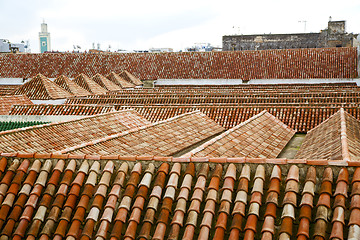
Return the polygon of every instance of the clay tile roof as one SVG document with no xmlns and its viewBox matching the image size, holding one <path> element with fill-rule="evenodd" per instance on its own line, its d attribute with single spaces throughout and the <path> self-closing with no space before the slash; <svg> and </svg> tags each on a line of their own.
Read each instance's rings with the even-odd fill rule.
<svg viewBox="0 0 360 240">
<path fill-rule="evenodd" d="M 294 158 L 320 159 L 343 160 L 347 161 L 352 160 L 356 161 L 360 159 L 360 139 L 359 135 L 360 127 L 360 122 L 341 108 L 338 112 L 331 116 L 331 117 L 315 128 L 308 132 L 302 145 Z"/>
<path fill-rule="evenodd" d="M 132 110 L 124 110 L 126 111 L 113 112 L 86 117 L 79 119 L 62 122 L 46 124 L 13 130 L 5 131 L 0 133 L 0 146 L 1 151 L 12 152 L 16 151 L 21 152 L 27 152 L 48 153 L 61 150 L 67 148 L 73 147 L 83 142 L 89 142 L 101 138 L 126 131 L 133 128 L 144 126 L 151 123 L 136 112 Z"/>
<path fill-rule="evenodd" d="M 0 212 L 0 238 L 38 238 L 59 239 L 63 238 L 110 239 L 128 238 L 133 239 L 181 239 L 190 238 L 213 239 L 236 238 L 275 239 L 295 238 L 302 239 L 347 239 L 359 239 L 360 217 L 360 191 L 356 190 L 358 181 L 352 177 L 359 170 L 354 167 L 343 167 L 333 166 L 329 168 L 290 164 L 286 165 L 260 164 L 222 164 L 196 163 L 196 169 L 193 163 L 179 163 L 148 161 L 139 161 L 135 164 L 129 161 L 113 160 L 94 161 L 91 165 L 87 160 L 60 160 L 55 164 L 56 159 L 31 161 L 28 159 L 8 157 L 0 185 Z M 287 186 L 293 184 L 293 177 L 299 179 L 298 186 L 302 191 L 295 193 Z M 331 189 L 336 189 L 336 194 L 321 191 L 329 183 Z M 332 184 L 328 181 L 329 170 L 337 176 Z M 347 191 L 353 191 L 352 195 L 347 197 Z M 195 170 L 195 177 L 190 173 Z M 280 167 L 282 174 L 278 176 Z"/>
<path fill-rule="evenodd" d="M 132 74 L 125 70 L 123 71 L 119 74 L 120 77 L 133 84 L 137 86 L 143 84 L 140 80 L 140 79 L 136 77 Z"/>
<path fill-rule="evenodd" d="M 0 96 L 9 95 L 13 95 L 16 89 L 20 87 L 20 85 L 0 85 Z"/>
<path fill-rule="evenodd" d="M 17 89 L 15 92 L 16 95 L 20 95 L 23 94 L 33 100 L 45 100 L 64 99 L 73 96 L 72 94 L 59 86 L 55 83 L 51 81 L 41 74 L 37 74 L 37 75 Z"/>
<path fill-rule="evenodd" d="M 125 132 L 112 135 L 90 142 L 84 142 L 80 145 L 68 148 L 61 151 L 63 153 L 88 154 L 113 155 L 111 154 L 134 155 L 147 155 L 170 156 L 188 147 L 225 130 L 219 125 L 202 113 L 198 111 L 189 113 L 185 114 L 159 122 Z"/>
<path fill-rule="evenodd" d="M 55 79 L 54 82 L 55 83 L 64 89 L 71 93 L 75 96 L 87 96 L 91 94 L 90 92 L 81 87 L 73 81 L 71 80 L 67 77 L 63 75 L 61 75 Z"/>
<path fill-rule="evenodd" d="M 213 157 L 241 157 L 264 158 L 276 158 L 295 133 L 295 131 L 290 128 L 265 110 L 244 122 L 232 128 L 218 136 L 206 142 L 186 155 L 185 156 L 192 155 L 196 157 L 206 156 Z"/>
<path fill-rule="evenodd" d="M 135 84 L 132 83 L 124 79 L 114 72 L 112 72 L 107 75 L 106 76 L 107 80 L 108 79 L 122 88 L 131 88 L 135 87 Z"/>
<path fill-rule="evenodd" d="M 64 104 L 58 105 L 45 104 L 27 105 L 21 104 L 23 105 L 14 105 L 10 111 L 9 115 L 43 115 L 41 116 L 48 115 L 93 115 L 106 113 L 110 112 L 114 112 L 115 110 L 113 106 L 91 105 L 85 105 L 81 104 L 77 105 L 68 105 Z"/>
<path fill-rule="evenodd" d="M 341 78 L 357 78 L 357 47 L 349 48 L 344 47 L 340 48 L 284 49 L 254 51 L 237 51 L 203 52 L 163 53 L 162 54 L 144 53 L 114 54 L 60 53 L 36 54 L 0 54 L 0 77 L 21 78 L 31 77 L 39 72 L 55 79 L 60 73 L 70 77 L 74 77 L 81 73 L 91 76 L 97 73 L 105 75 L 112 71 L 119 72 L 125 69 L 133 74 L 141 80 L 148 79 L 241 79 L 245 80 L 254 79 L 278 79 Z"/>
<path fill-rule="evenodd" d="M 98 73 L 91 78 L 91 79 L 105 89 L 109 91 L 114 91 L 121 90 L 122 88 L 108 79 L 102 75 Z"/>
<path fill-rule="evenodd" d="M 106 94 L 107 90 L 103 88 L 98 84 L 92 80 L 87 76 L 85 74 L 81 73 L 72 80 L 81 87 L 93 94 Z"/>
<path fill-rule="evenodd" d="M 33 104 L 31 100 L 25 95 L 11 95 L 7 96 L 1 96 L 0 99 L 0 115 L 8 115 L 13 105 L 20 104 Z"/>
</svg>

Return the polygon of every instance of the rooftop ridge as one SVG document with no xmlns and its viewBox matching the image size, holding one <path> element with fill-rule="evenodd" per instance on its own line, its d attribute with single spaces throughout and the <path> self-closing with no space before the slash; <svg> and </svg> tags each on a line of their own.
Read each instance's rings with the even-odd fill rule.
<svg viewBox="0 0 360 240">
<path fill-rule="evenodd" d="M 344 161 L 348 161 L 352 160 L 350 158 L 348 142 L 347 137 L 347 129 L 345 116 L 345 112 L 343 108 L 342 108 L 338 111 L 340 111 L 341 125 L 341 141 L 342 157 Z"/>
<path fill-rule="evenodd" d="M 122 110 L 100 114 L 88 116 L 83 116 L 79 117 L 81 118 L 62 121 L 51 123 L 44 124 L 26 127 L 18 129 L 7 130 L 2 132 L 0 132 L 0 136 L 3 135 L 16 132 L 30 130 L 28 129 L 33 129 L 45 127 L 59 125 L 64 124 L 69 122 L 73 122 L 80 121 L 85 118 L 95 118 L 100 117 L 106 115 L 115 114 L 121 112 L 129 112 L 127 111 L 133 112 L 137 112 L 133 109 L 122 109 Z"/>
<path fill-rule="evenodd" d="M 173 121 L 180 118 L 183 118 L 188 115 L 199 114 L 203 117 L 205 117 L 209 119 L 206 115 L 202 113 L 198 110 L 195 111 L 186 113 L 185 113 L 165 120 L 149 124 L 144 126 L 132 128 L 133 129 L 128 130 L 115 134 L 94 140 L 90 142 L 85 142 L 81 144 L 71 147 L 55 152 L 57 154 L 63 154 L 83 148 L 89 146 L 95 145 L 99 143 L 105 142 L 109 140 L 116 139 L 116 138 L 130 134 L 134 132 L 140 131 L 149 128 L 154 127 L 158 125 Z"/>
<path fill-rule="evenodd" d="M 29 153 L 7 152 L 1 152 L 0 156 L 9 158 L 10 157 L 21 159 L 74 159 L 82 160 L 86 159 L 91 160 L 107 160 L 134 161 L 145 161 L 168 162 L 191 163 L 189 162 L 198 163 L 218 163 L 229 164 L 227 163 L 242 164 L 246 163 L 257 164 L 284 165 L 291 164 L 300 164 L 322 166 L 339 166 L 360 167 L 360 161 L 344 161 L 340 160 L 318 159 L 299 159 L 277 158 L 260 158 L 238 157 L 233 158 L 225 157 L 175 157 L 169 156 L 169 157 L 149 155 L 101 155 L 79 154 L 60 154 L 53 152 L 54 153 L 41 154 L 34 152 Z"/>
<path fill-rule="evenodd" d="M 91 95 L 91 93 L 77 84 L 66 76 L 62 74 L 63 75 L 58 76 L 54 81 L 54 83 L 59 84 L 57 85 L 61 86 L 65 85 L 64 89 L 68 90 L 68 91 L 74 95 L 74 97 L 81 96 L 86 96 Z"/>
</svg>

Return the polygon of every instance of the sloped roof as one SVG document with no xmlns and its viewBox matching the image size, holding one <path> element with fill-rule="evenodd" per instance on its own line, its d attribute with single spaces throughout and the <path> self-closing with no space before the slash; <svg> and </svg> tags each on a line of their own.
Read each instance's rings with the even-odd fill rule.
<svg viewBox="0 0 360 240">
<path fill-rule="evenodd" d="M 360 160 L 360 122 L 342 109 L 340 110 L 318 126 L 308 132 L 301 147 L 295 156 L 296 158 L 317 159 L 346 160 Z"/>
<path fill-rule="evenodd" d="M 72 94 L 59 86 L 55 83 L 51 81 L 41 74 L 39 73 L 34 77 L 30 80 L 18 88 L 15 92 L 16 95 L 21 95 L 21 94 L 25 95 L 31 99 L 34 100 L 45 100 L 64 99 L 73 96 Z"/>
<path fill-rule="evenodd" d="M 0 133 L 0 151 L 7 152 L 36 152 L 40 153 L 57 151 L 80 144 L 84 142 L 88 142 L 114 134 L 126 131 L 132 128 L 143 126 L 149 124 L 149 121 L 148 121 L 136 112 L 132 110 L 125 110 L 127 111 L 112 112 L 99 115 L 90 116 L 79 119 L 68 121 L 48 124 L 7 131 Z"/>
<path fill-rule="evenodd" d="M 59 75 L 63 74 L 71 78 L 76 77 L 79 73 L 84 73 L 89 76 L 99 73 L 105 76 L 112 71 L 119 73 L 125 69 L 141 80 L 150 79 L 241 79 L 245 80 L 256 79 L 298 79 L 321 78 L 354 78 L 358 77 L 357 68 L 357 47 L 352 48 L 328 48 L 294 49 L 251 51 L 194 52 L 166 53 L 159 54 L 153 53 L 102 54 L 76 53 L 21 54 L 0 54 L 0 77 L 27 78 L 40 72 L 48 77 L 55 78 Z"/>
<path fill-rule="evenodd" d="M 113 82 L 122 88 L 132 88 L 136 85 L 132 83 L 125 80 L 117 74 L 114 72 L 112 72 L 107 75 L 106 74 L 106 78 Z"/>
<path fill-rule="evenodd" d="M 265 110 L 271 114 L 278 118 L 288 126 L 298 132 L 307 132 L 323 122 L 324 121 L 339 110 L 339 107 L 307 107 L 299 106 L 295 107 L 281 106 L 270 106 L 266 107 L 260 106 L 252 106 L 222 105 L 199 105 L 159 106 L 155 105 L 145 106 L 115 106 L 117 110 L 120 109 L 134 109 L 150 121 L 154 122 L 163 120 L 184 113 L 199 110 L 225 128 L 229 129 L 245 121 L 251 117 Z M 352 115 L 360 119 L 360 107 L 345 107 L 344 109 Z"/>
<path fill-rule="evenodd" d="M 35 239 L 50 238 L 93 239 L 97 237 L 103 239 L 137 238 L 152 239 L 203 239 L 289 239 L 294 235 L 299 239 L 360 239 L 359 200 L 360 192 L 357 186 L 360 182 L 360 168 L 317 167 L 292 164 L 288 165 L 232 164 L 227 165 L 202 163 L 156 162 L 139 161 L 135 163 L 130 161 L 109 160 L 95 161 L 67 159 L 45 159 L 45 161 L 9 157 L 0 159 L 0 172 L 3 177 L 1 184 L 5 190 L 1 195 L 2 199 L 0 229 L 3 237 L 18 239 L 30 238 Z"/>
<path fill-rule="evenodd" d="M 143 84 L 140 79 L 136 77 L 132 74 L 125 70 L 120 73 L 119 72 L 119 76 L 129 82 L 134 84 L 135 85 L 141 85 Z"/>
<path fill-rule="evenodd" d="M 35 104 L 31 105 L 14 105 L 10 111 L 9 115 L 93 115 L 106 113 L 115 111 L 115 108 L 113 106 L 93 105 L 69 105 L 63 104 L 59 105 L 45 104 Z"/>
<path fill-rule="evenodd" d="M 33 104 L 31 100 L 25 95 L 10 95 L 8 96 L 0 96 L 0 115 L 8 115 L 13 105 L 18 104 Z"/>
<path fill-rule="evenodd" d="M 73 81 L 71 80 L 67 77 L 63 75 L 61 75 L 55 79 L 54 82 L 66 90 L 71 93 L 75 96 L 87 96 L 91 94 L 90 92 L 81 87 Z"/>
<path fill-rule="evenodd" d="M 223 131 L 225 129 L 219 125 L 202 113 L 198 111 L 188 113 L 156 123 L 110 136 L 90 142 L 80 144 L 77 146 L 58 151 L 62 153 L 83 154 L 88 154 L 111 155 L 115 154 L 132 155 L 148 155 L 171 156 L 176 153 L 197 143 Z"/>
<path fill-rule="evenodd" d="M 107 89 L 109 91 L 114 91 L 121 90 L 122 88 L 111 81 L 102 75 L 98 73 L 99 74 L 94 75 L 91 79 L 97 83 L 105 89 Z"/>
<path fill-rule="evenodd" d="M 107 90 L 103 88 L 98 84 L 92 80 L 87 76 L 85 74 L 81 73 L 72 80 L 81 87 L 94 94 L 106 94 Z"/>
<path fill-rule="evenodd" d="M 205 156 L 212 157 L 241 157 L 264 158 L 276 158 L 296 132 L 287 126 L 278 119 L 266 111 L 263 111 L 244 122 L 234 127 L 214 138 L 204 143 L 184 156 L 190 156 L 201 157 Z"/>
<path fill-rule="evenodd" d="M 2 85 L 1 83 L 0 88 L 0 96 L 9 95 L 13 95 L 16 89 L 20 87 L 20 85 Z"/>
</svg>

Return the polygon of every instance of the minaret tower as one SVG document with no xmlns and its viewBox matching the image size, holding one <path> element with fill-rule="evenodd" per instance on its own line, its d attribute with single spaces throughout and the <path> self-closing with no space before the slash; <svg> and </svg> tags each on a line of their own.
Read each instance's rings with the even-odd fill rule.
<svg viewBox="0 0 360 240">
<path fill-rule="evenodd" d="M 41 32 L 39 32 L 40 50 L 41 53 L 43 53 L 47 51 L 51 51 L 50 36 L 50 34 L 47 29 L 47 25 L 44 20 L 43 23 L 41 25 Z"/>
</svg>

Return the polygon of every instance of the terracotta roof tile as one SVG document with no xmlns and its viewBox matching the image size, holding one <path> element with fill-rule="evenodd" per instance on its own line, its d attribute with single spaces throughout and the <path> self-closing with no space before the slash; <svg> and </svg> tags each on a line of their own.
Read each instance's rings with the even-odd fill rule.
<svg viewBox="0 0 360 240">
<path fill-rule="evenodd" d="M 178 239 L 189 237 L 209 239 L 216 238 L 225 238 L 237 236 L 242 239 L 253 238 L 263 238 L 281 239 L 295 236 L 299 239 L 310 239 L 335 237 L 340 239 L 357 235 L 359 208 L 356 203 L 359 194 L 355 193 L 350 197 L 345 197 L 346 191 L 339 191 L 335 198 L 332 192 L 322 192 L 320 185 L 331 183 L 333 172 L 337 174 L 333 187 L 334 191 L 345 183 L 350 191 L 358 181 L 352 182 L 356 167 L 333 167 L 329 168 L 300 165 L 225 164 L 203 163 L 173 163 L 141 161 L 136 163 L 117 160 L 109 160 L 95 161 L 89 166 L 90 160 L 59 160 L 56 165 L 54 159 L 29 161 L 22 159 L 18 162 L 8 156 L 9 165 L 4 170 L 4 176 L 14 176 L 0 181 L 8 187 L 19 183 L 19 189 L 12 205 L 9 197 L 4 197 L 1 207 L 7 214 L 0 216 L 1 236 L 20 238 L 48 238 L 62 239 L 67 237 L 96 239 L 123 238 L 163 239 L 161 238 Z M 11 182 L 17 174 L 23 175 L 20 181 Z M 286 185 L 299 184 L 298 191 Z M 235 177 L 234 185 L 228 183 Z M 128 177 L 127 170 L 132 170 Z M 282 176 L 288 176 L 283 181 Z M 197 192 L 203 192 L 195 197 Z M 270 194 L 272 200 L 268 201 Z"/>
<path fill-rule="evenodd" d="M 14 93 L 14 94 L 19 95 L 26 95 L 29 99 L 36 100 L 45 100 L 64 99 L 73 96 L 72 94 L 59 86 L 55 83 L 51 81 L 41 74 L 38 74 L 29 81 L 25 83 L 17 89 Z"/>
<path fill-rule="evenodd" d="M 117 85 L 102 75 L 98 73 L 91 78 L 91 79 L 98 84 L 103 88 L 109 91 L 115 91 L 123 89 Z"/>
<path fill-rule="evenodd" d="M 31 100 L 25 95 L 11 95 L 7 96 L 1 96 L 0 99 L 0 115 L 8 115 L 13 105 L 20 104 L 33 104 Z"/>
<path fill-rule="evenodd" d="M 345 109 L 340 109 L 339 111 L 307 134 L 303 143 L 295 158 L 321 159 L 344 160 L 358 160 L 360 152 L 358 152 L 358 148 L 359 136 L 355 134 L 360 128 L 360 122 L 343 110 Z M 325 138 L 327 144 L 323 144 Z"/>
<path fill-rule="evenodd" d="M 106 113 L 111 112 L 115 112 L 115 108 L 111 106 L 91 105 L 57 105 L 45 104 L 27 105 L 21 104 L 23 105 L 13 105 L 10 111 L 9 110 L 9 115 L 43 115 L 41 116 L 48 115 L 93 115 Z"/>
<path fill-rule="evenodd" d="M 11 152 L 15 151 L 24 152 L 34 151 L 39 153 L 59 151 L 65 148 L 73 147 L 81 142 L 88 142 L 103 137 L 125 131 L 132 128 L 147 125 L 149 122 L 134 111 L 130 110 L 128 111 L 124 111 L 108 113 L 69 121 L 36 126 L 20 129 L 5 131 L 0 134 L 0 139 L 6 139 L 6 142 L 2 141 L 0 148 L 3 151 L 7 151 Z"/>
<path fill-rule="evenodd" d="M 73 81 L 71 80 L 67 77 L 63 75 L 59 75 L 54 81 L 54 83 L 55 83 L 75 96 L 86 96 L 91 95 L 91 93 L 83 88 L 81 87 Z"/>
<path fill-rule="evenodd" d="M 135 84 L 128 81 L 121 77 L 117 74 L 114 72 L 112 72 L 107 75 L 106 76 L 107 80 L 108 79 L 119 86 L 124 89 L 127 88 L 131 88 L 135 87 Z"/>
<path fill-rule="evenodd" d="M 229 129 L 245 121 L 264 110 L 278 118 L 287 125 L 298 132 L 305 133 L 317 126 L 339 110 L 339 107 L 332 107 L 328 106 L 323 108 L 313 106 L 311 107 L 301 106 L 297 107 L 281 106 L 274 106 L 274 105 L 266 107 L 258 106 L 254 107 L 250 106 L 249 107 L 236 105 L 220 105 L 216 106 L 207 104 L 208 105 L 185 105 L 173 106 L 169 105 L 163 106 L 153 105 L 137 106 L 139 105 L 122 106 L 118 109 L 133 109 L 137 111 L 152 122 L 163 120 L 177 115 L 196 110 L 199 110 L 227 129 Z M 348 111 L 359 119 L 360 113 L 359 108 L 355 107 L 345 107 L 346 111 Z M 89 101 L 77 101 L 73 103 L 89 104 Z"/>
<path fill-rule="evenodd" d="M 93 94 L 106 94 L 107 90 L 103 88 L 98 84 L 92 80 L 87 76 L 85 74 L 81 73 L 73 79 L 73 83 L 74 82 L 81 87 Z"/>
<path fill-rule="evenodd" d="M 258 157 L 275 158 L 282 150 L 295 133 L 295 132 L 282 123 L 266 111 L 264 111 L 235 127 L 212 139 L 193 150 L 184 156 L 193 155 L 199 157 L 199 156 L 220 157 L 249 157 L 256 158 Z M 274 144 L 275 140 L 279 140 L 279 143 Z"/>
<path fill-rule="evenodd" d="M 39 54 L 3 54 L 0 59 L 0 77 L 24 78 L 32 76 L 40 72 L 50 77 L 57 77 L 52 75 L 64 74 L 69 77 L 74 77 L 81 73 L 92 75 L 99 73 L 105 75 L 112 71 L 119 72 L 125 69 L 141 79 L 242 79 L 246 80 L 253 79 L 274 79 L 325 78 L 353 78 L 357 76 L 357 48 L 314 48 L 312 49 L 293 49 L 252 51 L 196 52 L 170 53 L 159 54 L 147 53 L 112 54 L 57 53 Z"/>
<path fill-rule="evenodd" d="M 94 141 L 82 144 L 78 146 L 71 147 L 61 151 L 62 153 L 89 154 L 97 153 L 103 155 L 113 154 L 130 155 L 149 155 L 170 156 L 198 142 L 223 131 L 224 129 L 213 121 L 200 112 L 196 111 L 191 113 L 185 114 L 166 120 L 125 132 L 111 135 Z"/>
</svg>

